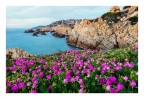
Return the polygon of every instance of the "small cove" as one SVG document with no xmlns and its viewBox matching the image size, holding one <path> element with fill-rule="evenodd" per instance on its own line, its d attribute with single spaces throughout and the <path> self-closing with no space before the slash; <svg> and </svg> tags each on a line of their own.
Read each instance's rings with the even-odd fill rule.
<svg viewBox="0 0 144 99">
<path fill-rule="evenodd" d="M 66 38 L 61 38 L 55 37 L 49 32 L 45 33 L 48 35 L 38 35 L 38 37 L 32 36 L 32 33 L 25 33 L 23 32 L 27 29 L 13 28 L 7 28 L 6 31 L 6 49 L 11 48 L 19 48 L 23 49 L 29 53 L 31 54 L 38 55 L 45 54 L 49 55 L 54 53 L 57 52 L 69 50 L 71 49 L 76 50 L 81 49 L 73 46 L 68 45 L 66 42 Z"/>
</svg>

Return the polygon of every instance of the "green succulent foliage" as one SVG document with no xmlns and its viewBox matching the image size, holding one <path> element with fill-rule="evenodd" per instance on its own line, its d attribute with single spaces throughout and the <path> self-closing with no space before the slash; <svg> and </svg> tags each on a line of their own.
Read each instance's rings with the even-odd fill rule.
<svg viewBox="0 0 144 99">
<path fill-rule="evenodd" d="M 106 84 L 102 85 L 98 82 L 100 81 L 95 77 L 98 75 L 102 78 L 111 77 L 109 76 L 114 76 L 117 78 L 117 82 L 124 84 L 124 87 L 122 91 L 119 92 L 124 93 L 137 93 L 138 91 L 138 87 L 132 88 L 131 89 L 130 82 L 128 82 L 132 80 L 136 81 L 136 82 L 138 86 L 138 74 L 137 76 L 138 68 L 138 56 L 137 58 L 138 53 L 137 50 L 128 48 L 123 48 L 121 49 L 111 49 L 110 51 L 102 52 L 98 51 L 93 53 L 87 51 L 87 55 L 89 58 L 84 57 L 84 54 L 86 50 L 81 50 L 68 56 L 68 52 L 66 51 L 45 56 L 36 56 L 34 60 L 41 59 L 48 63 L 48 68 L 46 69 L 43 67 L 46 66 L 38 61 L 37 61 L 32 65 L 28 67 L 27 67 L 26 71 L 29 71 L 30 67 L 33 70 L 35 70 L 37 66 L 40 66 L 42 71 L 44 72 L 44 74 L 43 78 L 39 77 L 37 77 L 38 83 L 36 89 L 38 93 L 78 93 L 81 87 L 78 81 L 65 83 L 63 81 L 65 77 L 65 73 L 72 67 L 72 62 L 77 61 L 77 54 L 80 54 L 81 57 L 79 58 L 84 62 L 89 61 L 87 60 L 92 59 L 95 61 L 91 61 L 92 66 L 96 67 L 95 68 L 95 70 L 91 72 L 90 77 L 87 77 L 87 74 L 84 74 L 80 73 L 79 75 L 83 81 L 85 86 L 84 91 L 86 93 L 105 93 L 110 92 L 106 90 Z M 115 58 L 117 62 L 124 63 L 126 58 L 129 62 L 134 62 L 134 68 L 124 67 L 122 64 L 122 70 L 118 71 L 116 70 L 114 66 L 113 67 L 115 72 L 113 73 L 111 73 L 108 69 L 105 74 L 103 74 L 97 69 L 98 67 L 102 68 L 101 64 L 99 63 L 104 62 L 105 57 L 106 58 L 110 61 L 113 61 Z M 22 75 L 21 71 L 18 69 L 17 68 L 16 73 L 14 73 L 11 71 L 7 71 L 6 74 L 6 78 L 12 85 L 14 84 L 13 82 L 17 80 L 19 78 L 21 78 L 24 83 L 26 84 L 32 80 L 28 78 L 32 78 L 34 77 L 32 73 L 31 72 L 27 75 Z M 52 73 L 49 73 L 50 68 L 49 67 L 54 65 L 56 61 L 60 60 L 63 53 L 63 61 L 60 66 L 62 66 L 62 64 L 65 64 L 67 67 L 67 69 L 62 68 L 62 73 L 59 75 L 53 75 L 51 79 L 52 80 L 47 80 L 45 76 Z M 17 93 L 27 93 L 31 92 L 31 90 L 35 89 L 30 86 L 25 86 L 24 88 L 17 91 Z M 12 63 L 16 60 L 11 60 L 9 59 L 6 61 L 7 67 L 12 67 Z M 122 78 L 126 75 L 129 77 L 129 81 L 126 81 Z M 11 89 L 7 84 L 7 89 L 9 93 L 12 93 Z M 52 86 L 52 90 L 49 90 L 47 89 L 50 84 Z M 71 75 L 72 76 L 76 76 L 75 71 L 73 71 Z M 116 85 L 117 84 L 113 84 L 114 89 Z M 111 65 L 113 64 L 108 63 Z M 31 59 L 26 59 L 29 60 Z"/>
</svg>

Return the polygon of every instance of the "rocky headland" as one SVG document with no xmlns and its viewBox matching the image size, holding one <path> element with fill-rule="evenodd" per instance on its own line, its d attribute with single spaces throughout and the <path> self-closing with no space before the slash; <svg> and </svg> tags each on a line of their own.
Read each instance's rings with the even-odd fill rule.
<svg viewBox="0 0 144 99">
<path fill-rule="evenodd" d="M 128 7 L 125 8 L 121 10 L 120 9 L 118 6 L 113 6 L 115 7 L 111 7 L 110 11 L 104 14 L 99 18 L 98 18 L 95 20 L 90 20 L 86 19 L 82 20 L 78 25 L 77 23 L 69 36 L 68 35 L 67 42 L 68 44 L 72 45 L 85 49 L 101 49 L 106 50 L 116 48 L 120 48 L 138 44 L 138 9 L 136 6 Z"/>
<path fill-rule="evenodd" d="M 68 35 L 66 34 L 71 33 L 72 29 L 73 29 L 75 24 L 78 23 L 80 23 L 81 20 L 75 19 L 70 19 L 68 20 L 60 20 L 52 23 L 46 26 L 44 26 L 40 28 L 38 28 L 34 31 L 33 28 L 31 29 L 26 30 L 25 32 L 33 33 L 33 36 L 37 36 L 38 34 L 45 35 L 47 34 L 44 32 L 51 32 L 53 36 L 60 37 L 65 37 L 65 35 Z M 33 32 L 31 32 L 32 30 Z"/>
<path fill-rule="evenodd" d="M 123 9 L 121 9 L 117 6 L 112 6 L 107 13 L 104 13 L 101 17 L 94 19 L 89 19 L 77 20 L 73 19 L 67 20 L 62 20 L 54 22 L 46 26 L 37 29 L 33 32 L 30 28 L 29 31 L 33 33 L 34 36 L 37 36 L 37 34 L 47 35 L 46 34 L 45 32 L 51 32 L 53 36 L 62 38 L 66 36 L 67 42 L 68 44 L 85 49 L 102 49 L 106 50 L 114 48 L 119 48 L 126 47 L 132 45 L 136 45 L 138 42 L 138 7 L 136 6 L 124 6 Z"/>
</svg>

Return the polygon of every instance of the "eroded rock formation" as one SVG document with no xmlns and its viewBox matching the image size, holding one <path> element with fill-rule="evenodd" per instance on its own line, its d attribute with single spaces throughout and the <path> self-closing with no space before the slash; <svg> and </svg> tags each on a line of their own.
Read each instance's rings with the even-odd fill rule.
<svg viewBox="0 0 144 99">
<path fill-rule="evenodd" d="M 67 42 L 68 44 L 72 45 L 86 49 L 102 49 L 106 50 L 117 47 L 118 48 L 135 45 L 138 41 L 138 21 L 136 21 L 135 16 L 130 17 L 133 13 L 137 13 L 138 16 L 137 8 L 135 7 L 131 6 L 133 7 L 129 7 L 128 11 L 119 11 L 117 16 L 114 16 L 115 18 L 120 19 L 114 22 L 114 20 L 109 21 L 110 18 L 112 19 L 114 19 L 110 17 L 113 17 L 112 15 L 116 15 L 117 13 L 117 11 L 115 12 L 111 10 L 113 12 L 107 15 L 109 15 L 107 19 L 102 17 L 103 18 L 97 18 L 99 19 L 95 22 L 96 21 L 91 21 L 86 19 L 82 21 L 78 24 L 77 23 L 69 36 L 68 35 Z M 132 24 L 132 21 L 134 21 L 134 24 Z M 131 18 L 132 18 L 132 20 L 128 20 Z M 108 23 L 111 22 L 111 24 Z M 131 11 L 129 10 L 132 9 Z M 135 8 L 135 10 L 133 9 Z M 106 15 L 105 17 L 107 17 Z"/>
<path fill-rule="evenodd" d="M 9 59 L 24 58 L 29 58 L 33 56 L 33 55 L 30 54 L 24 50 L 23 50 L 19 48 L 10 48 L 8 49 L 7 49 L 6 53 L 6 57 Z"/>
<path fill-rule="evenodd" d="M 119 6 L 112 6 L 109 11 L 110 12 L 120 12 L 120 10 Z"/>
</svg>

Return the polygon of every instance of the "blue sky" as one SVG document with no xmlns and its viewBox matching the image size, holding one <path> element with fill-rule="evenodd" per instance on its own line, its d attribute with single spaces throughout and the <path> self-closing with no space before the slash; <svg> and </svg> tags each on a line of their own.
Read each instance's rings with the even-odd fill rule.
<svg viewBox="0 0 144 99">
<path fill-rule="evenodd" d="M 29 28 L 34 27 L 40 25 L 47 25 L 55 21 L 65 19 L 93 19 L 98 17 L 102 15 L 103 13 L 108 12 L 108 11 L 110 8 L 110 6 L 8 6 L 7 9 L 7 16 L 6 14 L 7 22 L 7 28 Z"/>
</svg>

